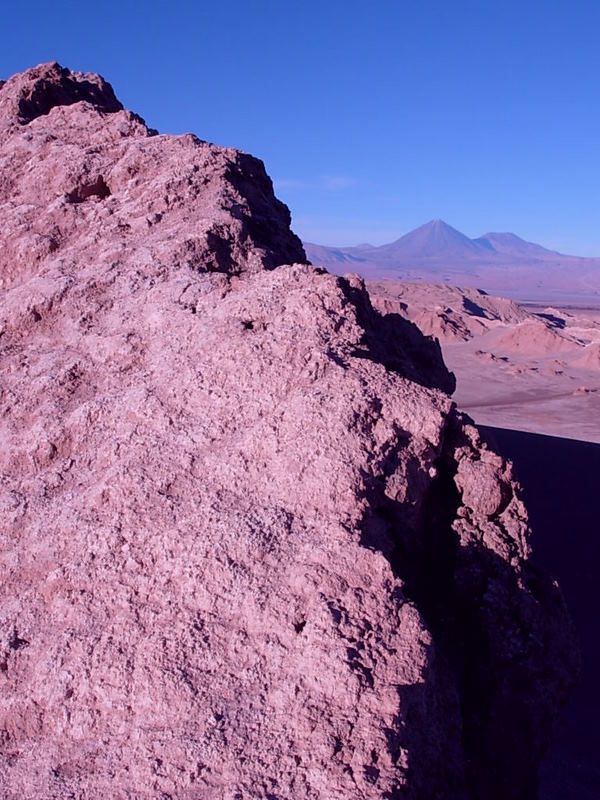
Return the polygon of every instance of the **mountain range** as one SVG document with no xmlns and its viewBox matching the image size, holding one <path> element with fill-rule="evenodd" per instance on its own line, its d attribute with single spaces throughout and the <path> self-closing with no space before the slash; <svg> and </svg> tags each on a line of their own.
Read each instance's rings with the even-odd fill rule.
<svg viewBox="0 0 600 800">
<path fill-rule="evenodd" d="M 438 282 L 475 287 L 505 294 L 524 300 L 556 299 L 600 302 L 600 258 L 586 258 L 563 254 L 525 240 L 509 232 L 490 232 L 472 239 L 440 219 L 435 219 L 407 233 L 391 243 L 378 246 L 363 244 L 352 247 L 331 247 L 305 242 L 305 250 L 312 263 L 324 266 L 334 273 L 358 272 L 366 279 L 434 280 Z"/>
</svg>

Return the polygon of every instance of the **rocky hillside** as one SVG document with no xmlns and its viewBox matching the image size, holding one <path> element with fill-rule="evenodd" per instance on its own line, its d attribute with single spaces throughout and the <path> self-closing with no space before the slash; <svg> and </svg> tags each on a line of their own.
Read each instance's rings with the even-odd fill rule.
<svg viewBox="0 0 600 800">
<path fill-rule="evenodd" d="M 359 278 L 337 278 L 309 265 L 260 160 L 186 136 L 160 136 L 120 105 L 104 80 L 48 64 L 13 77 L 0 86 L 1 331 L 0 342 L 0 503 L 3 511 L 0 597 L 0 787 L 5 798 L 171 798 L 179 800 L 345 800 L 534 798 L 537 766 L 576 671 L 573 638 L 558 587 L 529 564 L 527 518 L 509 465 L 488 448 L 450 400 L 454 380 L 442 363 L 439 347 L 399 315 L 376 313 Z"/>
</svg>

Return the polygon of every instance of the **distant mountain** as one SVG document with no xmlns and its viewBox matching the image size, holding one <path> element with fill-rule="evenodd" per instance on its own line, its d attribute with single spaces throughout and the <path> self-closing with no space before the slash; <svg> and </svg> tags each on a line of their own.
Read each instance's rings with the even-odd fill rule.
<svg viewBox="0 0 600 800">
<path fill-rule="evenodd" d="M 353 262 L 361 263 L 365 259 L 353 253 L 346 253 L 344 248 L 329 247 L 315 244 L 310 244 L 304 243 L 305 249 L 310 248 L 311 254 L 308 259 L 315 264 L 331 265 L 334 264 L 350 264 Z M 358 253 L 360 246 L 351 249 Z"/>
<path fill-rule="evenodd" d="M 381 246 L 361 245 L 354 247 L 329 247 L 306 242 L 304 246 L 309 259 L 313 264 L 325 266 L 334 273 L 358 272 L 366 279 L 382 279 L 425 280 L 456 285 L 475 287 L 521 299 L 569 299 L 575 301 L 587 298 L 600 303 L 600 259 L 565 255 L 525 240 L 509 232 L 490 232 L 473 239 L 468 237 L 442 220 L 435 219 L 392 242 Z"/>
<path fill-rule="evenodd" d="M 399 268 L 426 261 L 444 261 L 448 266 L 465 260 L 483 263 L 495 263 L 528 260 L 582 259 L 572 256 L 567 256 L 522 239 L 514 234 L 490 232 L 474 239 L 468 237 L 442 220 L 435 219 L 413 230 L 391 243 L 376 247 L 366 244 L 353 247 L 330 247 L 304 242 L 308 258 L 317 263 L 328 264 L 350 262 L 393 265 Z"/>
<path fill-rule="evenodd" d="M 568 257 L 560 253 L 543 247 L 540 245 L 524 240 L 512 233 L 495 233 L 491 232 L 473 240 L 487 246 L 502 255 L 510 255 L 516 257 L 526 256 L 528 257 L 555 260 L 557 257 L 562 258 Z"/>
<path fill-rule="evenodd" d="M 390 244 L 376 248 L 378 255 L 386 259 L 443 258 L 480 258 L 488 253 L 488 247 L 483 244 L 469 238 L 442 220 L 435 219 L 406 234 Z"/>
</svg>

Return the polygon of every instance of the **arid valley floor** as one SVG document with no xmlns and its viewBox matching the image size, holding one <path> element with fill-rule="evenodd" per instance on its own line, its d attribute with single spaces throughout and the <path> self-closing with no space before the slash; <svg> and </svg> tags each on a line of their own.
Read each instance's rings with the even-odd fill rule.
<svg viewBox="0 0 600 800">
<path fill-rule="evenodd" d="M 422 282 L 373 281 L 368 287 L 375 304 L 382 311 L 399 313 L 414 321 L 424 333 L 437 337 L 442 347 L 445 362 L 456 375 L 457 385 L 454 397 L 459 407 L 468 412 L 478 424 L 507 428 L 600 443 L 600 304 L 548 306 L 542 303 L 520 304 L 512 300 L 492 296 L 476 289 L 462 289 Z"/>
</svg>

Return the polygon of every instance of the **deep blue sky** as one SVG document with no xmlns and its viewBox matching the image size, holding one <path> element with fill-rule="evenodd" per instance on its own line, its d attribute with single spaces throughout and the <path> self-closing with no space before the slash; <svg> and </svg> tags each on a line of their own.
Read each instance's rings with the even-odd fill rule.
<svg viewBox="0 0 600 800">
<path fill-rule="evenodd" d="M 279 194 L 292 210 L 294 228 L 303 238 L 327 244 L 383 243 L 436 216 L 474 237 L 488 230 L 507 230 L 566 252 L 600 256 L 600 1 L 558 0 L 409 2 L 337 0 L 156 1 L 30 2 L 23 4 L 6 0 L 2 8 L 1 78 L 42 61 L 57 60 L 70 68 L 100 72 L 112 83 L 121 101 L 163 132 L 193 131 L 204 139 L 245 149 L 264 159 Z"/>
</svg>

